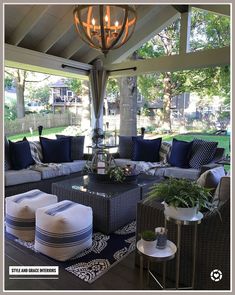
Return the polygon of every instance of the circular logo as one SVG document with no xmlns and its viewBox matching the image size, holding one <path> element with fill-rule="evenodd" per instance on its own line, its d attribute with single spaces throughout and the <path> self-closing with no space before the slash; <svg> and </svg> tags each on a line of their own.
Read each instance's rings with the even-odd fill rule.
<svg viewBox="0 0 235 295">
<path fill-rule="evenodd" d="M 211 280 L 217 282 L 221 280 L 222 278 L 222 272 L 220 270 L 216 269 L 214 269 L 210 274 Z"/>
</svg>

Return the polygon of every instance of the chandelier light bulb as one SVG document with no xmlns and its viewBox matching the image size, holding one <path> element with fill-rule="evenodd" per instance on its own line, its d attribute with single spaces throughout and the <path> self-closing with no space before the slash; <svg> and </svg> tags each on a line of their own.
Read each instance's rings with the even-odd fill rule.
<svg viewBox="0 0 235 295">
<path fill-rule="evenodd" d="M 105 15 L 105 22 L 108 23 L 108 15 Z"/>
<path fill-rule="evenodd" d="M 117 30 L 119 23 L 118 21 L 115 21 L 115 26 Z"/>
<path fill-rule="evenodd" d="M 95 19 L 93 17 L 91 22 L 94 27 L 95 25 Z"/>
</svg>

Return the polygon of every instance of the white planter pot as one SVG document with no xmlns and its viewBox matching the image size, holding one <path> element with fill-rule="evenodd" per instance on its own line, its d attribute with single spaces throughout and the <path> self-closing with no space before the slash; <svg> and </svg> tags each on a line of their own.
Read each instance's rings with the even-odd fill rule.
<svg viewBox="0 0 235 295">
<path fill-rule="evenodd" d="M 144 247 L 144 250 L 148 252 L 149 251 L 156 249 L 156 244 L 157 240 L 151 241 L 147 241 L 143 239 L 141 239 L 143 247 Z"/>
<path fill-rule="evenodd" d="M 188 208 L 182 208 L 178 207 L 176 208 L 172 206 L 168 206 L 168 204 L 164 202 L 165 212 L 166 215 L 175 219 L 184 220 L 189 220 L 193 219 L 196 215 L 198 211 L 197 205 L 196 207 Z"/>
</svg>

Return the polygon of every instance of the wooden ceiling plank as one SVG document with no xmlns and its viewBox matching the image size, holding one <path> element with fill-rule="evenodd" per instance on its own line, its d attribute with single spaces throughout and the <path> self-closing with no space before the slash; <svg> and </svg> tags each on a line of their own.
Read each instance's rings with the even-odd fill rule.
<svg viewBox="0 0 235 295">
<path fill-rule="evenodd" d="M 40 51 L 45 53 L 70 29 L 73 24 L 73 8 L 71 8 L 64 16 L 55 26 L 53 30 L 50 31 L 47 35 L 40 43 L 37 47 L 36 50 Z"/>
<path fill-rule="evenodd" d="M 120 62 L 124 60 L 129 56 L 136 50 L 142 46 L 142 45 L 164 29 L 166 27 L 179 17 L 179 13 L 172 7 L 168 5 L 163 8 L 157 15 L 154 15 L 150 18 L 149 16 L 147 23 L 140 29 L 135 31 L 129 41 L 116 51 L 110 52 L 108 53 L 107 57 L 104 62 L 108 64 Z"/>
<path fill-rule="evenodd" d="M 30 31 L 38 22 L 47 10 L 50 7 L 47 5 L 34 5 L 27 15 L 26 15 L 12 34 L 12 35 L 9 39 L 9 43 L 13 45 L 18 45 Z"/>
<path fill-rule="evenodd" d="M 85 43 L 79 38 L 75 37 L 77 38 L 69 45 L 65 48 L 61 54 L 62 57 L 64 58 L 68 58 L 68 59 L 72 57 L 77 51 L 83 47 Z"/>
<path fill-rule="evenodd" d="M 204 50 L 200 51 L 168 56 L 164 56 L 157 58 L 148 59 L 142 60 L 133 60 L 107 66 L 106 67 L 107 70 L 112 70 L 123 69 L 133 67 L 137 67 L 137 71 L 125 71 L 111 72 L 110 75 L 115 77 L 130 76 L 146 74 L 160 72 L 171 72 L 183 70 L 189 70 L 210 67 L 230 65 L 230 47 L 223 47 L 225 48 L 220 48 Z"/>
<path fill-rule="evenodd" d="M 80 61 L 84 63 L 90 63 L 95 59 L 98 57 L 103 56 L 102 52 L 98 51 L 99 50 L 93 49 L 91 48 L 86 54 L 80 57 L 79 58 Z"/>
<path fill-rule="evenodd" d="M 190 6 L 205 10 L 212 12 L 216 14 L 224 15 L 226 16 L 230 16 L 230 5 L 228 4 L 218 5 L 220 4 L 216 5 L 199 5 L 193 4 Z"/>
</svg>

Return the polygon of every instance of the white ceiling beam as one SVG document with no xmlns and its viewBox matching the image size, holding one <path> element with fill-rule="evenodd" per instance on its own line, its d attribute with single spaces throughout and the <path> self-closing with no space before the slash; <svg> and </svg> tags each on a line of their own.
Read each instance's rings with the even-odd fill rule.
<svg viewBox="0 0 235 295">
<path fill-rule="evenodd" d="M 218 14 L 228 16 L 230 16 L 230 6 L 229 4 L 221 5 L 223 4 L 219 5 L 221 4 L 215 5 L 195 5 L 193 4 L 190 6 L 205 10 Z"/>
<path fill-rule="evenodd" d="M 76 61 L 70 60 L 39 52 L 7 44 L 5 44 L 5 66 L 17 68 L 49 74 L 63 76 L 68 77 L 72 77 L 84 79 L 88 79 L 89 70 L 92 69 L 92 65 L 81 63 Z M 62 64 L 68 65 L 75 68 L 63 67 L 62 68 Z"/>
<path fill-rule="evenodd" d="M 171 72 L 183 70 L 189 70 L 203 68 L 207 67 L 224 66 L 230 64 L 230 47 L 225 47 L 223 48 L 211 49 L 207 50 L 188 53 L 181 54 L 177 55 L 165 56 L 162 57 L 143 60 L 132 60 L 118 64 L 114 64 L 106 67 L 108 71 L 112 70 L 123 69 L 133 67 L 137 67 L 136 71 L 130 70 L 126 70 L 114 72 L 110 72 L 110 75 L 115 77 L 126 76 L 132 76 L 152 73 L 161 72 Z"/>
<path fill-rule="evenodd" d="M 74 25 L 73 22 L 73 8 L 69 10 L 59 22 L 55 25 L 54 29 L 50 31 L 47 35 L 40 43 L 36 49 L 37 50 L 41 52 L 46 52 L 63 36 L 70 28 L 70 27 Z"/>
<path fill-rule="evenodd" d="M 61 57 L 65 58 L 69 58 L 68 59 L 72 57 L 75 53 L 83 47 L 85 43 L 77 36 L 74 41 L 63 50 L 61 54 Z"/>
<path fill-rule="evenodd" d="M 181 13 L 180 28 L 180 36 L 179 49 L 179 53 L 181 54 L 186 53 L 190 51 L 190 40 L 191 22 L 191 8 L 189 8 L 188 12 Z"/>
<path fill-rule="evenodd" d="M 179 14 L 171 5 L 166 6 L 155 14 L 150 17 L 146 17 L 147 22 L 138 29 L 136 29 L 132 36 L 130 40 L 116 51 L 109 52 L 106 59 L 104 60 L 105 64 L 113 63 L 117 63 L 123 61 L 146 42 L 156 35 L 156 34 L 160 32 L 166 27 L 179 17 Z M 154 10 L 154 7 L 151 8 Z"/>
<path fill-rule="evenodd" d="M 26 15 L 14 31 L 9 39 L 9 43 L 14 45 L 18 45 L 30 31 L 38 22 L 41 18 L 45 12 L 49 7 L 48 5 L 34 5 L 27 15 Z"/>
</svg>

